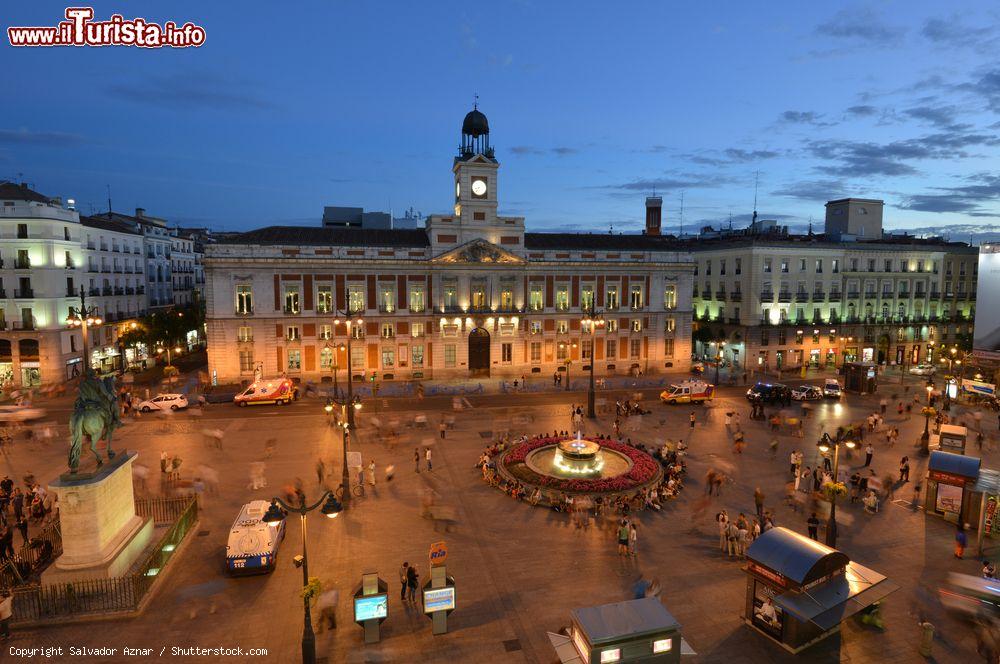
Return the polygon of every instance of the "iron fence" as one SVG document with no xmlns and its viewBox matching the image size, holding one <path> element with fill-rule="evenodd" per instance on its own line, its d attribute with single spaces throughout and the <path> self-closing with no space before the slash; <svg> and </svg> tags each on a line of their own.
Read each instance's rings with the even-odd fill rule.
<svg viewBox="0 0 1000 664">
<path fill-rule="evenodd" d="M 44 527 L 20 547 L 11 558 L 6 559 L 0 567 L 0 587 L 12 588 L 29 582 L 54 558 L 62 553 L 62 541 L 59 521 L 55 520 Z"/>
</svg>

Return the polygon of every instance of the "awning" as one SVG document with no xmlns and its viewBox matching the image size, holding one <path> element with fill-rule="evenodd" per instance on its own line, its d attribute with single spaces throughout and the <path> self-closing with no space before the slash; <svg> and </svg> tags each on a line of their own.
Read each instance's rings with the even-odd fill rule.
<svg viewBox="0 0 1000 664">
<path fill-rule="evenodd" d="M 855 562 L 850 562 L 842 575 L 837 575 L 826 581 L 802 591 L 790 591 L 774 597 L 774 604 L 802 622 L 812 622 L 825 631 L 840 622 L 898 589 L 898 585 L 890 581 L 884 576 Z"/>
<path fill-rule="evenodd" d="M 745 554 L 748 559 L 765 567 L 800 585 L 807 584 L 847 565 L 849 561 L 848 557 L 841 552 L 786 528 L 778 527 L 766 531 L 753 541 Z"/>
<path fill-rule="evenodd" d="M 972 490 L 975 492 L 980 492 L 989 495 L 1000 495 L 1000 471 L 985 469 L 981 469 L 975 485 Z"/>
<path fill-rule="evenodd" d="M 561 664 L 586 664 L 577 651 L 569 637 L 558 633 L 547 632 L 547 636 L 555 650 Z"/>
<path fill-rule="evenodd" d="M 973 479 L 977 478 L 980 470 L 981 460 L 977 457 L 968 456 L 964 455 L 941 451 L 932 451 L 929 462 L 928 470 L 947 473 Z"/>
</svg>

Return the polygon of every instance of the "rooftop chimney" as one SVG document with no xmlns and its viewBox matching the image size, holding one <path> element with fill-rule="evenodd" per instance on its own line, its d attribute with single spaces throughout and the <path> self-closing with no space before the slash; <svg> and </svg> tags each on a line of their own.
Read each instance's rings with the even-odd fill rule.
<svg viewBox="0 0 1000 664">
<path fill-rule="evenodd" d="M 661 233 L 661 220 L 662 198 L 658 196 L 651 196 L 646 198 L 646 214 L 645 235 L 659 236 Z"/>
<path fill-rule="evenodd" d="M 145 209 L 138 206 L 135 210 L 135 216 L 137 219 L 141 219 L 145 217 L 144 216 Z"/>
</svg>

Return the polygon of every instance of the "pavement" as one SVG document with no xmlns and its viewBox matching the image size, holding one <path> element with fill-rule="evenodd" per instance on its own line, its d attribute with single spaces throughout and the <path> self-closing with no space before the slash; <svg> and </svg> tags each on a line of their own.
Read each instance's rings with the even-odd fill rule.
<svg viewBox="0 0 1000 664">
<path fill-rule="evenodd" d="M 976 662 L 975 639 L 969 626 L 943 613 L 935 598 L 936 588 L 949 570 L 978 575 L 980 564 L 972 557 L 960 562 L 951 556 L 953 527 L 902 502 L 888 504 L 876 515 L 865 515 L 860 505 L 839 505 L 840 549 L 902 586 L 884 604 L 885 632 L 877 632 L 849 620 L 839 633 L 794 658 L 740 621 L 747 581 L 740 562 L 719 553 L 713 514 L 721 508 L 753 514 L 753 488 L 760 486 L 779 524 L 805 533 L 805 517 L 782 504 L 789 451 L 803 449 L 808 466 L 817 463 L 815 443 L 822 431 L 860 420 L 876 407 L 880 395 L 817 403 L 802 439 L 782 431 L 776 459 L 766 450 L 772 435 L 760 422 L 750 422 L 742 388 L 723 388 L 713 404 L 695 408 L 699 422 L 689 435 L 689 407 L 656 405 L 627 436 L 650 445 L 683 435 L 691 450 L 685 491 L 661 512 L 639 514 L 639 555 L 632 561 L 617 557 L 612 530 L 606 523 L 575 530 L 563 515 L 513 501 L 484 484 L 474 463 L 495 432 L 536 433 L 569 428 L 569 404 L 585 401 L 585 392 L 468 396 L 472 409 L 456 413 L 456 428 L 440 441 L 434 428 L 440 413 L 452 414 L 450 397 L 383 399 L 366 406 L 352 446 L 379 467 L 378 484 L 336 520 L 309 517 L 309 574 L 340 590 L 337 629 L 317 633 L 317 655 L 322 662 L 552 662 L 556 659 L 545 633 L 568 625 L 570 609 L 631 598 L 631 586 L 640 575 L 660 577 L 663 603 L 681 623 L 684 637 L 698 654 L 694 662 L 919 662 L 917 621 L 922 617 L 936 625 L 935 662 Z M 332 472 L 324 481 L 333 486 L 340 480 L 341 437 L 327 422 L 322 400 L 303 400 L 287 407 L 211 405 L 203 412 L 141 417 L 116 434 L 116 442 L 139 452 L 139 462 L 151 468 L 150 491 L 161 492 L 157 462 L 161 449 L 182 457 L 181 475 L 191 478 L 207 466 L 221 474 L 218 493 L 204 496 L 201 521 L 188 546 L 170 564 L 157 594 L 142 616 L 127 620 L 15 630 L 10 647 L 115 647 L 119 652 L 90 661 L 121 661 L 124 646 L 149 648 L 168 657 L 173 647 L 244 648 L 237 661 L 291 661 L 299 658 L 302 629 L 301 574 L 290 559 L 301 552 L 300 525 L 290 521 L 276 571 L 266 576 L 229 578 L 222 567 L 229 526 L 245 501 L 280 494 L 283 487 L 301 478 L 312 501 L 320 494 L 314 465 L 321 458 Z M 449 619 L 449 634 L 433 636 L 429 618 L 398 600 L 397 570 L 404 560 L 415 564 L 425 581 L 430 544 L 444 540 L 448 547 L 448 573 L 456 579 L 458 607 Z M 349 597 L 366 572 L 376 572 L 389 583 L 391 602 L 379 644 L 364 645 L 361 628 L 351 622 Z M 58 441 L 19 441 L 8 456 L 0 457 L 0 473 L 17 478 L 29 470 L 44 479 L 61 473 L 66 443 Z M 923 473 L 925 461 L 912 448 L 924 424 L 920 417 L 899 421 L 890 413 L 888 423 L 901 429 L 900 442 L 892 449 L 878 436 L 873 466 L 880 476 L 897 470 L 900 455 L 910 454 L 914 479 Z M 420 516 L 422 495 L 429 489 L 458 516 L 455 529 L 444 534 Z M 707 509 L 699 510 L 707 469 L 731 465 L 734 481 Z M 740 409 L 749 444 L 743 456 L 733 456 L 723 424 L 723 412 Z M 265 461 L 268 489 L 249 491 L 249 463 Z M 414 472 L 414 447 L 433 446 L 434 470 Z M 398 443 L 371 427 L 372 415 L 387 423 L 398 419 L 401 433 Z M 224 430 L 222 450 L 206 445 L 202 429 Z M 586 433 L 610 433 L 612 417 L 584 423 Z M 179 656 L 175 661 L 234 661 L 225 655 Z M 1000 467 L 1000 455 L 992 444 L 983 454 L 985 467 Z M 423 431 L 405 425 L 423 411 L 432 425 Z M 62 404 L 51 403 L 48 414 L 57 420 L 69 412 Z M 264 460 L 265 440 L 278 439 L 275 455 Z M 266 648 L 266 655 L 247 657 L 249 648 Z M 395 465 L 395 479 L 386 481 L 384 467 Z M 888 385 L 883 392 L 904 394 L 898 385 Z M 994 428 L 997 418 L 989 414 L 983 420 Z M 649 389 L 645 401 L 653 405 L 655 390 Z M 912 483 L 898 493 L 904 500 Z"/>
</svg>

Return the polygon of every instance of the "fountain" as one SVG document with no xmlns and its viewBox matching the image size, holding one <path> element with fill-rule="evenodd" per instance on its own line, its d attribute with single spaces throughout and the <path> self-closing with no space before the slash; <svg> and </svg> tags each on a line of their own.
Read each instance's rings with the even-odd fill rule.
<svg viewBox="0 0 1000 664">
<path fill-rule="evenodd" d="M 619 453 L 603 447 L 599 442 L 582 438 L 582 432 L 577 431 L 577 438 L 560 440 L 555 445 L 543 447 L 530 453 L 525 461 L 528 467 L 538 473 L 558 478 L 598 478 L 613 477 L 627 472 L 632 464 L 627 457 Z"/>
</svg>

